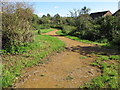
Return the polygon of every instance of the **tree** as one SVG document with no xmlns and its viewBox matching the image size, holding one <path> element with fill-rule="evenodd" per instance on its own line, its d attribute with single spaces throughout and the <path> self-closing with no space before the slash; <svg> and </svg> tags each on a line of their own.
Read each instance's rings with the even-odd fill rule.
<svg viewBox="0 0 120 90">
<path fill-rule="evenodd" d="M 112 34 L 114 31 L 116 26 L 115 22 L 115 18 L 112 16 L 108 16 L 101 18 L 99 21 L 100 26 L 101 26 L 100 30 L 100 34 L 102 38 L 105 38 L 109 40 L 107 41 L 111 41 L 113 37 L 112 38 Z"/>
<path fill-rule="evenodd" d="M 73 11 L 69 11 L 72 18 L 73 16 L 75 18 L 80 16 L 81 15 L 81 11 L 78 9 L 79 10 L 73 9 Z"/>
<path fill-rule="evenodd" d="M 113 32 L 112 33 L 112 38 L 113 36 L 111 43 L 112 41 L 112 44 L 119 46 L 120 46 L 120 13 L 116 13 L 118 14 L 113 18 L 115 19 L 114 28 L 115 28 Z"/>
<path fill-rule="evenodd" d="M 61 19 L 60 15 L 59 14 L 55 14 L 57 15 L 54 15 L 53 19 L 52 19 L 54 24 L 60 24 L 62 20 Z"/>
<path fill-rule="evenodd" d="M 46 15 L 43 15 L 42 18 L 46 18 Z"/>
<path fill-rule="evenodd" d="M 50 14 L 46 14 L 48 15 L 46 16 L 50 18 L 52 16 Z"/>
<path fill-rule="evenodd" d="M 39 24 L 39 19 L 40 19 L 35 13 L 34 15 L 33 13 L 32 18 L 31 20 L 33 24 Z"/>
<path fill-rule="evenodd" d="M 90 8 L 87 8 L 85 5 L 81 10 L 81 14 L 89 14 Z"/>
<path fill-rule="evenodd" d="M 78 17 L 85 14 L 89 14 L 90 8 L 87 8 L 85 5 L 82 9 L 78 9 L 77 11 L 77 9 L 73 9 L 73 11 L 70 11 L 71 17 L 77 18 Z"/>
</svg>

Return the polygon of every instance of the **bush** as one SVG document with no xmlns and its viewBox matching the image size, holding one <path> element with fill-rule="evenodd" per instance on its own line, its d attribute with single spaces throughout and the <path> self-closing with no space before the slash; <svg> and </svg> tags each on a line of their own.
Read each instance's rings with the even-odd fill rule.
<svg viewBox="0 0 120 90">
<path fill-rule="evenodd" d="M 33 30 L 39 30 L 40 29 L 40 25 L 36 24 L 33 24 Z"/>
<path fill-rule="evenodd" d="M 50 24 L 44 24 L 40 26 L 40 29 L 50 29 Z"/>
<path fill-rule="evenodd" d="M 7 2 L 1 7 L 3 7 L 2 12 L 3 12 L 2 15 L 2 29 L 3 27 L 2 36 L 2 46 L 3 44 L 2 48 L 9 52 L 14 51 L 12 50 L 16 50 L 18 49 L 14 49 L 17 47 L 26 45 L 26 43 L 29 43 L 33 41 L 33 37 L 32 28 L 33 30 L 32 26 L 31 21 L 30 22 L 33 13 L 32 9 L 30 7 L 26 7 L 28 6 L 24 3 L 19 2 L 21 3 L 15 2 L 17 3 L 11 3 Z"/>
<path fill-rule="evenodd" d="M 112 34 L 115 29 L 116 24 L 115 23 L 115 18 L 112 16 L 108 16 L 101 18 L 101 19 L 100 23 L 101 22 L 100 24 L 101 28 L 100 29 L 100 33 L 101 37 L 106 38 L 109 40 L 107 41 L 111 41 L 113 37 L 112 38 Z"/>
<path fill-rule="evenodd" d="M 112 44 L 119 46 L 120 46 L 120 13 L 118 17 L 117 15 L 114 19 L 115 19 L 115 26 L 114 27 L 115 29 L 116 30 L 112 31 L 112 42 L 111 40 Z"/>
<path fill-rule="evenodd" d="M 111 43 L 114 45 L 119 46 L 120 46 L 120 32 L 119 30 L 118 34 L 113 35 L 113 39 Z"/>
<path fill-rule="evenodd" d="M 96 40 L 96 42 L 103 43 L 108 43 L 108 39 L 100 39 Z"/>
<path fill-rule="evenodd" d="M 77 18 L 79 19 L 76 20 L 76 25 L 77 29 L 75 33 L 76 36 L 80 38 L 89 40 L 94 41 L 98 39 L 99 37 L 100 39 L 99 34 L 99 28 L 100 26 L 99 25 L 95 25 L 94 26 L 93 21 L 90 17 L 91 16 L 85 15 L 82 16 Z"/>
<path fill-rule="evenodd" d="M 38 34 L 41 34 L 41 32 L 42 31 L 38 30 Z"/>
<path fill-rule="evenodd" d="M 51 28 L 54 28 L 63 30 L 63 25 L 51 24 Z"/>
<path fill-rule="evenodd" d="M 63 28 L 62 33 L 63 33 L 67 34 L 72 35 L 72 32 L 76 30 L 76 27 L 67 25 L 63 25 Z"/>
</svg>

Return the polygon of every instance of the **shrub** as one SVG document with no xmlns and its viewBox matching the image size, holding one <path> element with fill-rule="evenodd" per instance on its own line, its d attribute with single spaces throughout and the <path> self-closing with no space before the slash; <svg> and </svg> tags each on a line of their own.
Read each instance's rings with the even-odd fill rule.
<svg viewBox="0 0 120 90">
<path fill-rule="evenodd" d="M 40 27 L 42 29 L 49 29 L 50 28 L 50 24 L 43 24 L 42 28 Z"/>
<path fill-rule="evenodd" d="M 70 35 L 74 34 L 72 32 L 76 30 L 76 27 L 67 25 L 63 25 L 63 28 L 62 33 L 68 34 Z"/>
<path fill-rule="evenodd" d="M 63 30 L 63 25 L 51 24 L 51 28 L 54 28 Z"/>
<path fill-rule="evenodd" d="M 2 36 L 3 36 L 2 39 L 2 46 L 3 44 L 2 48 L 9 52 L 12 50 L 17 50 L 14 48 L 18 47 L 17 48 L 20 46 L 25 46 L 23 45 L 29 43 L 33 41 L 33 36 L 32 29 L 33 29 L 31 24 L 31 20 L 30 22 L 33 13 L 32 8 L 28 7 L 25 3 L 19 2 L 21 3 L 15 2 L 17 3 L 11 3 L 7 2 L 1 7 L 3 7 L 2 12 L 3 12 L 2 17 L 2 29 L 3 27 Z"/>
<path fill-rule="evenodd" d="M 120 46 L 120 32 L 118 35 L 114 36 L 113 37 L 112 44 L 115 45 Z"/>
<path fill-rule="evenodd" d="M 41 32 L 42 31 L 38 30 L 38 34 L 41 34 Z"/>
</svg>

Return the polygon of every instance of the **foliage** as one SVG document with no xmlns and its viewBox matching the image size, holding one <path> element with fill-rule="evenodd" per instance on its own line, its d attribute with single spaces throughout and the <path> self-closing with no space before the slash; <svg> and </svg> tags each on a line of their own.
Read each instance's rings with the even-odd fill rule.
<svg viewBox="0 0 120 90">
<path fill-rule="evenodd" d="M 2 12 L 2 29 L 3 27 L 2 34 L 2 48 L 6 50 L 6 51 L 12 53 L 10 52 L 16 51 L 14 52 L 18 52 L 19 48 L 19 46 L 26 46 L 28 43 L 33 42 L 33 35 L 31 31 L 32 30 L 31 19 L 33 12 L 32 8 L 27 5 L 26 4 L 26 3 L 19 2 L 13 3 L 8 2 L 4 2 L 2 5 L 3 9 L 2 10 L 3 14 Z"/>
<path fill-rule="evenodd" d="M 54 28 L 63 30 L 63 25 L 53 24 L 51 24 L 51 28 Z"/>
<path fill-rule="evenodd" d="M 52 23 L 55 24 L 61 24 L 61 18 L 59 14 L 58 14 L 54 15 L 54 17 L 52 19 Z"/>
<path fill-rule="evenodd" d="M 88 57 L 86 56 L 81 56 L 80 59 L 86 59 Z"/>
<path fill-rule="evenodd" d="M 99 32 L 99 37 L 100 35 L 102 40 L 103 39 L 109 41 L 111 44 L 119 46 L 120 44 L 119 40 L 120 42 L 119 38 L 120 39 L 119 35 L 120 37 L 120 26 L 119 28 L 120 17 L 112 16 L 107 16 L 102 18 L 101 18 L 97 20 L 96 19 L 96 24 L 100 25 Z"/>
<path fill-rule="evenodd" d="M 36 29 L 36 26 L 40 24 L 41 24 L 40 19 L 36 14 L 33 14 L 31 20 L 32 23 L 34 28 Z"/>
<path fill-rule="evenodd" d="M 62 32 L 66 34 L 71 34 L 72 31 L 76 30 L 76 27 L 68 25 L 63 25 L 63 29 Z"/>
<path fill-rule="evenodd" d="M 111 60 L 120 60 L 120 56 L 112 55 L 109 57 Z"/>
<path fill-rule="evenodd" d="M 22 54 L 18 55 L 14 55 L 14 56 L 10 54 L 11 55 L 2 55 L 3 63 L 3 70 L 2 74 L 3 78 L 2 79 L 2 83 L 3 87 L 7 87 L 11 86 L 17 77 L 20 76 L 21 72 L 22 69 L 26 67 L 30 67 L 34 65 L 41 64 L 39 63 L 44 63 L 45 61 L 40 60 L 42 59 L 47 55 L 54 51 L 58 51 L 62 50 L 65 45 L 63 42 L 53 37 L 45 35 L 37 35 L 35 39 L 35 41 L 36 42 L 32 43 L 31 48 L 32 49 L 28 51 L 30 52 L 26 52 Z"/>
<path fill-rule="evenodd" d="M 55 30 L 53 29 L 41 29 L 41 31 L 40 29 L 41 33 L 45 33 Z"/>
<path fill-rule="evenodd" d="M 101 38 L 107 38 L 110 42 L 112 39 L 112 33 L 115 29 L 115 22 L 114 17 L 110 16 L 107 16 L 102 18 L 98 21 L 100 25 L 100 33 L 99 33 L 101 36 Z"/>
<path fill-rule="evenodd" d="M 41 32 L 42 31 L 38 30 L 38 34 L 41 34 Z"/>
<path fill-rule="evenodd" d="M 75 19 L 72 17 L 67 17 L 65 20 L 66 23 L 65 24 L 73 26 L 75 26 Z M 64 23 L 63 22 L 63 24 L 64 24 Z"/>
<path fill-rule="evenodd" d="M 70 11 L 71 18 L 72 17 L 74 17 L 75 18 L 80 16 L 84 14 L 89 14 L 90 8 L 87 8 L 85 5 L 81 10 L 77 9 L 79 10 L 73 9 L 73 11 Z"/>
<path fill-rule="evenodd" d="M 90 9 L 86 7 L 81 8 L 83 9 L 77 9 L 79 10 L 73 9 L 73 11 L 70 11 L 70 13 L 71 17 L 62 17 L 58 14 L 54 15 L 52 18 L 50 14 L 46 15 L 48 16 L 43 15 L 43 17 L 39 19 L 40 22 L 38 28 L 44 29 L 53 28 L 61 29 L 65 36 L 65 34 L 68 34 L 72 36 L 75 36 L 81 39 L 84 39 L 101 43 L 106 43 L 110 44 L 115 47 L 119 47 L 120 45 L 120 17 L 119 13 L 115 16 L 107 16 L 95 19 L 92 19 L 89 14 Z"/>
<path fill-rule="evenodd" d="M 42 24 L 38 27 L 41 29 L 50 29 L 50 24 Z"/>
<path fill-rule="evenodd" d="M 56 33 L 56 34 L 66 36 L 68 38 L 81 42 L 92 44 L 95 44 L 105 46 L 107 45 L 107 43 L 103 43 L 95 42 L 88 40 L 81 39 L 75 36 L 66 35 L 65 33 L 62 33 L 62 30 L 58 30 Z"/>
<path fill-rule="evenodd" d="M 71 30 L 71 33 L 68 35 L 73 35 L 81 39 L 91 40 L 92 41 L 96 41 L 100 43 L 110 43 L 112 45 L 116 46 L 120 46 L 120 14 L 118 14 L 115 16 L 107 16 L 95 19 L 95 20 L 90 17 L 89 12 L 90 9 L 86 7 L 85 7 L 80 10 L 73 9 L 73 11 L 70 11 L 71 17 L 67 17 L 62 19 L 62 20 L 64 23 L 64 24 L 76 27 L 76 30 Z M 63 33 L 67 34 L 64 30 L 63 28 Z"/>
<path fill-rule="evenodd" d="M 116 68 L 116 63 L 115 63 L 112 65 L 108 63 L 102 61 L 111 58 L 111 59 L 114 60 L 114 59 L 115 58 L 114 57 L 119 57 L 117 56 L 109 56 L 109 57 L 107 56 L 100 56 L 100 57 L 96 59 L 96 61 L 97 62 L 91 63 L 92 66 L 96 66 L 100 67 L 102 74 L 102 75 L 94 79 L 90 82 L 86 83 L 82 86 L 80 87 L 83 88 L 119 88 L 118 81 L 118 70 L 117 72 L 118 68 L 117 66 Z M 100 60 L 99 63 L 97 60 Z M 111 57 L 113 57 L 114 58 L 112 59 Z M 104 57 L 104 59 L 102 58 Z"/>
</svg>

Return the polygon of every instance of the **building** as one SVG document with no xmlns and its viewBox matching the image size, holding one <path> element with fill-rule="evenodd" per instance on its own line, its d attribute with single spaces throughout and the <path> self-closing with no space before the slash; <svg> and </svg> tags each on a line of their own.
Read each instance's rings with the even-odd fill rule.
<svg viewBox="0 0 120 90">
<path fill-rule="evenodd" d="M 100 12 L 92 13 L 89 15 L 94 19 L 107 16 L 108 15 L 112 15 L 112 14 L 109 10 L 107 11 Z"/>
<path fill-rule="evenodd" d="M 120 0 L 118 3 L 118 10 L 112 15 L 115 16 L 120 16 Z"/>
<path fill-rule="evenodd" d="M 114 13 L 113 16 L 120 16 L 120 9 Z"/>
</svg>

